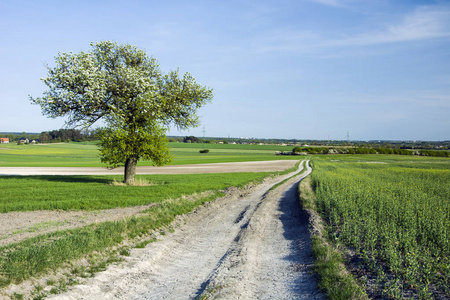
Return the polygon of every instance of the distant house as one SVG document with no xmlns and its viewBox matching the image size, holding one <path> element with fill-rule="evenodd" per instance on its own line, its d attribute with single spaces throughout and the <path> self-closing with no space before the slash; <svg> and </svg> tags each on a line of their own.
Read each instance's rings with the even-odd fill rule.
<svg viewBox="0 0 450 300">
<path fill-rule="evenodd" d="M 1 144 L 6 143 L 4 144 L 9 143 L 9 138 L 0 138 L 0 143 L 3 143 Z"/>
</svg>

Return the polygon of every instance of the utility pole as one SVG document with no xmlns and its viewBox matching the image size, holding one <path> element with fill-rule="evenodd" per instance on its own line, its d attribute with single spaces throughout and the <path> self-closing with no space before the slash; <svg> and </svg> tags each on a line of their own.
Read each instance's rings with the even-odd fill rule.
<svg viewBox="0 0 450 300">
<path fill-rule="evenodd" d="M 203 126 L 203 131 L 202 129 L 203 137 L 203 142 L 204 150 L 206 148 L 205 143 L 206 128 L 204 124 Z"/>
</svg>

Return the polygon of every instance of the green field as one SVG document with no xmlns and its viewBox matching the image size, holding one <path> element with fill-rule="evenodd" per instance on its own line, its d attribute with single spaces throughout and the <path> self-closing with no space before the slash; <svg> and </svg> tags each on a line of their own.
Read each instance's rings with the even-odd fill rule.
<svg viewBox="0 0 450 300">
<path fill-rule="evenodd" d="M 329 225 L 328 232 L 331 240 L 354 250 L 363 260 L 365 265 L 376 277 L 379 291 L 384 297 L 401 298 L 408 289 L 415 291 L 420 298 L 427 299 L 438 294 L 450 297 L 450 159 L 437 159 L 418 157 L 399 157 L 375 155 L 359 156 L 337 156 L 317 156 L 313 158 L 314 169 L 312 176 L 312 183 L 318 199 L 318 209 Z"/>
<path fill-rule="evenodd" d="M 103 167 L 107 165 L 100 163 L 98 147 L 93 143 L 74 143 L 25 145 L 7 144 L 0 145 L 0 167 L 95 167 Z M 172 163 L 175 165 L 249 161 L 258 161 L 284 159 L 294 159 L 298 160 L 298 157 L 280 156 L 273 155 L 275 151 L 292 151 L 291 147 L 271 145 L 239 145 L 207 144 L 169 143 L 174 159 Z M 137 165 L 144 166 L 149 166 L 152 162 L 140 161 Z M 205 155 L 198 152 L 206 147 L 211 151 Z"/>
<path fill-rule="evenodd" d="M 361 268 L 376 277 L 375 294 L 388 298 L 403 298 L 410 290 L 420 298 L 428 299 L 440 294 L 441 298 L 450 298 L 450 159 L 413 156 L 373 155 L 316 155 L 312 157 L 313 170 L 311 182 L 317 198 L 317 207 L 327 225 L 328 236 L 335 244 L 353 250 L 361 260 Z M 225 173 L 219 174 L 171 175 L 143 175 L 136 178 L 150 184 L 143 186 L 119 186 L 112 183 L 123 180 L 121 176 L 0 176 L 0 212 L 42 210 L 40 209 L 90 210 L 157 203 L 145 216 L 119 222 L 108 222 L 83 228 L 50 234 L 30 239 L 19 244 L 0 248 L 0 267 L 9 272 L 5 278 L 0 273 L 0 287 L 50 270 L 71 258 L 75 259 L 96 251 L 102 251 L 127 239 L 148 236 L 152 231 L 170 223 L 176 215 L 186 213 L 212 198 L 195 201 L 184 200 L 168 201 L 204 191 L 216 191 L 231 186 L 241 186 L 270 175 L 270 173 Z M 69 167 L 102 167 L 95 143 L 67 143 L 62 144 L 28 145 L 1 145 L 0 150 L 0 167 L 14 166 Z M 173 164 L 191 164 L 288 159 L 300 160 L 298 156 L 275 156 L 274 151 L 292 151 L 290 147 L 264 145 L 238 145 L 170 143 L 174 159 Z M 198 153 L 205 147 L 211 151 L 207 154 Z M 367 277 L 358 278 L 363 285 Z M 151 165 L 148 161 L 137 165 Z M 56 239 L 58 244 L 48 243 Z"/>
<path fill-rule="evenodd" d="M 166 199 L 175 199 L 185 195 L 189 195 L 206 191 L 222 190 L 230 186 L 243 186 L 251 181 L 260 180 L 271 173 L 219 173 L 217 174 L 153 175 L 137 175 L 137 181 L 149 182 L 144 186 L 123 186 L 113 185 L 114 181 L 119 182 L 124 178 L 120 176 L 0 176 L 0 189 L 2 193 L 0 200 L 0 213 L 15 211 L 52 210 L 58 209 L 65 210 L 90 210 L 141 205 L 162 201 Z"/>
<path fill-rule="evenodd" d="M 46 210 L 91 210 L 150 204 L 155 204 L 138 216 L 119 221 L 98 223 L 75 229 L 54 232 L 27 239 L 21 242 L 0 247 L 0 288 L 13 283 L 19 283 L 28 278 L 45 274 L 62 266 L 71 268 L 70 273 L 76 276 L 90 276 L 128 253 L 130 247 L 140 247 L 153 240 L 152 233 L 171 223 L 177 215 L 186 214 L 204 203 L 222 195 L 221 190 L 231 186 L 241 187 L 251 182 L 257 182 L 275 173 L 233 173 L 166 175 L 138 175 L 136 180 L 145 184 L 140 186 L 122 186 L 114 183 L 122 181 L 122 176 L 0 176 L 0 189 L 2 193 L 0 200 L 0 212 Z M 2 162 L 1 166 L 100 166 L 96 146 L 92 144 L 70 143 L 65 144 L 31 145 L 8 145 L 0 150 Z M 199 163 L 277 159 L 271 148 L 255 148 L 243 146 L 233 150 L 222 145 L 223 149 L 214 148 L 209 156 L 201 156 L 198 152 L 202 145 L 183 145 L 173 148 L 177 163 Z M 89 256 L 90 267 L 71 266 L 69 261 Z M 59 290 L 72 283 L 70 274 L 66 279 L 62 279 Z M 185 196 L 202 193 L 206 191 L 213 192 L 197 198 L 191 199 Z M 40 298 L 46 295 L 37 286 L 33 297 Z M 126 246 L 118 246 L 126 240 Z"/>
<path fill-rule="evenodd" d="M 207 190 L 219 190 L 231 186 L 241 186 L 251 181 L 260 179 L 270 173 L 238 173 L 232 174 L 161 175 L 138 176 L 137 179 L 152 182 L 147 186 L 134 186 L 126 187 L 110 185 L 114 181 L 119 181 L 123 180 L 122 176 L 22 176 L 0 177 L 0 187 L 2 194 L 0 201 L 0 212 L 37 210 L 48 209 L 78 210 L 83 209 L 102 209 L 125 206 L 141 205 L 200 192 Z M 88 143 L 72 143 L 25 145 L 8 144 L 0 146 L 0 167 L 22 166 L 27 167 L 98 167 L 106 165 L 100 163 L 98 155 L 98 148 L 94 142 Z M 287 148 L 280 146 L 207 144 L 210 151 L 207 155 L 199 153 L 199 149 L 203 149 L 204 145 L 200 144 L 178 143 L 171 143 L 174 160 L 173 164 L 190 164 L 280 159 L 280 156 L 274 155 L 274 151 Z M 139 165 L 150 165 L 150 162 L 139 162 Z"/>
</svg>

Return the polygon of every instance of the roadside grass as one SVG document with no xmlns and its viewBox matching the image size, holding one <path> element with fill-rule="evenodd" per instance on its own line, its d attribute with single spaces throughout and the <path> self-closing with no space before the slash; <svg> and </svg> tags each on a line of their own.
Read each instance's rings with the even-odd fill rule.
<svg viewBox="0 0 450 300">
<path fill-rule="evenodd" d="M 396 299 L 409 298 L 430 299 L 435 298 L 442 299 L 450 297 L 450 171 L 450 158 L 374 156 L 337 156 L 314 156 L 313 161 L 315 167 L 311 177 L 313 189 L 317 198 L 316 202 L 318 211 L 325 221 L 326 236 L 333 245 L 347 250 L 347 262 L 352 270 L 359 270 L 355 275 L 370 291 L 369 296 Z"/>
<path fill-rule="evenodd" d="M 295 171 L 302 165 L 303 169 L 297 174 L 294 177 L 300 176 L 301 175 L 307 171 L 306 165 L 308 164 L 307 160 L 301 160 L 303 161 L 299 161 L 294 167 L 289 169 L 282 173 L 288 174 L 287 173 Z M 289 180 L 293 178 L 291 177 L 290 177 L 272 186 L 269 190 L 270 191 L 274 190 Z"/>
<path fill-rule="evenodd" d="M 325 291 L 330 299 L 335 300 L 360 299 L 368 299 L 367 295 L 361 287 L 359 286 L 354 278 L 346 269 L 342 255 L 339 249 L 334 246 L 328 241 L 324 227 L 324 223 L 319 216 L 317 210 L 317 199 L 311 185 L 311 175 L 300 181 L 299 190 L 299 196 L 302 207 L 307 211 L 313 223 L 311 232 L 312 246 L 313 253 L 315 257 L 315 270 L 319 276 L 319 288 Z"/>
<path fill-rule="evenodd" d="M 94 143 L 74 142 L 69 143 L 26 145 L 9 144 L 0 146 L 0 167 L 106 167 L 100 161 L 98 148 Z M 172 143 L 168 143 L 174 158 L 172 165 L 215 163 L 231 162 L 254 161 L 275 160 L 298 159 L 298 157 L 273 155 L 275 151 L 290 151 L 290 147 L 273 145 L 259 145 L 205 144 L 211 151 L 207 154 L 202 154 L 198 151 L 204 148 L 204 144 Z M 152 166 L 151 162 L 139 161 L 138 166 Z"/>
<path fill-rule="evenodd" d="M 138 175 L 136 180 L 147 183 L 140 186 L 120 186 L 113 183 L 121 180 L 122 176 L 8 176 L 0 177 L 0 189 L 2 193 L 0 200 L 0 212 L 44 210 L 93 210 L 144 205 L 155 202 L 160 202 L 166 199 L 179 197 L 203 192 L 207 190 L 221 190 L 231 186 L 241 187 L 250 181 L 261 180 L 272 173 L 254 173 L 241 173 L 193 174 L 171 175 Z"/>
<path fill-rule="evenodd" d="M 220 194 L 219 192 L 206 197 L 193 200 L 188 198 L 180 199 L 170 199 L 148 209 L 143 216 L 127 218 L 121 221 L 98 223 L 75 229 L 60 231 L 42 235 L 28 239 L 22 242 L 5 246 L 0 248 L 0 288 L 13 283 L 17 284 L 24 280 L 56 270 L 69 265 L 71 261 L 90 255 L 91 259 L 96 256 L 95 253 L 110 252 L 106 259 L 98 259 L 91 264 L 90 271 L 86 268 L 83 272 L 92 274 L 105 268 L 107 264 L 117 261 L 116 255 L 129 255 L 129 249 L 119 247 L 122 242 L 127 241 L 126 245 L 133 245 L 140 248 L 146 243 L 153 241 L 152 232 L 170 224 L 177 215 L 185 214 L 191 211 L 196 207 L 212 200 Z M 82 272 L 74 269 L 73 274 Z"/>
</svg>

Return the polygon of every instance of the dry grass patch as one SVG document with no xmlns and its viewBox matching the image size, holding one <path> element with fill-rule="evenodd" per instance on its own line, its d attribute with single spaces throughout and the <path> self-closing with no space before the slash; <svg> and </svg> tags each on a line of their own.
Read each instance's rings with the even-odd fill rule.
<svg viewBox="0 0 450 300">
<path fill-rule="evenodd" d="M 140 178 L 131 183 L 127 184 L 121 181 L 117 181 L 115 178 L 110 184 L 112 186 L 154 186 L 158 184 L 153 182 L 152 181 L 141 178 Z"/>
</svg>

